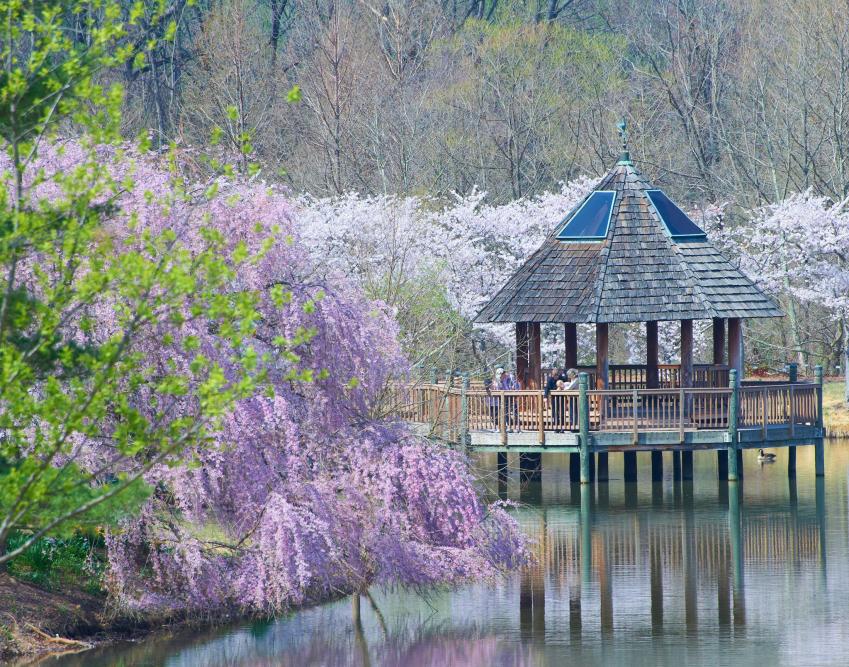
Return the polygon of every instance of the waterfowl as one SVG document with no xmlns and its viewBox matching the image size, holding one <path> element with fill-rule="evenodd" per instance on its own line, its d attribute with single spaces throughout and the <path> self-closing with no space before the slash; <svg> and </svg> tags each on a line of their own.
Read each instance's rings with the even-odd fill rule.
<svg viewBox="0 0 849 667">
<path fill-rule="evenodd" d="M 763 449 L 759 449 L 758 461 L 762 463 L 769 462 L 775 462 L 777 456 L 773 453 L 765 453 Z"/>
</svg>

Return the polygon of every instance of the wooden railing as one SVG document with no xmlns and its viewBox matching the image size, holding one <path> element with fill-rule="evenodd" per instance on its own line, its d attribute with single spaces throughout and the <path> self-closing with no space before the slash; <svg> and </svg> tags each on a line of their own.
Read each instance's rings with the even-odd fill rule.
<svg viewBox="0 0 849 667">
<path fill-rule="evenodd" d="M 749 385 L 740 388 L 740 411 L 739 422 L 741 428 L 760 427 L 764 430 L 773 425 L 788 425 L 792 427 L 799 425 L 816 425 L 818 418 L 818 386 L 811 384 L 798 384 L 769 384 L 761 386 Z"/>
<path fill-rule="evenodd" d="M 608 370 L 608 389 L 647 389 L 647 367 L 643 365 L 609 365 Z M 693 369 L 692 386 L 696 388 L 726 388 L 729 383 L 729 366 L 720 365 L 694 364 Z M 658 369 L 658 388 L 663 389 L 679 388 L 681 384 L 681 372 L 679 364 L 659 364 Z M 596 387 L 596 368 L 592 366 L 580 366 L 575 369 L 588 374 L 590 387 Z M 552 369 L 544 369 L 543 378 L 547 377 Z"/>
<path fill-rule="evenodd" d="M 546 432 L 579 431 L 579 391 L 552 392 L 549 396 L 538 390 L 512 391 L 489 391 L 470 384 L 467 388 L 451 384 L 423 384 L 410 387 L 396 387 L 392 399 L 394 405 L 392 412 L 402 420 L 429 425 L 433 434 L 454 441 L 461 440 L 464 434 L 473 431 L 500 431 L 503 443 L 507 441 L 507 433 L 513 431 L 539 433 L 539 442 L 544 442 Z M 678 431 L 682 434 L 688 430 L 728 430 L 732 388 L 692 388 L 667 389 L 627 389 L 588 390 L 587 395 L 590 431 L 632 432 L 636 443 L 638 433 L 649 431 Z M 764 431 L 772 426 L 789 426 L 792 435 L 795 425 L 818 425 L 818 385 L 806 383 L 747 385 L 739 389 L 738 427 L 742 429 L 761 427 Z"/>
</svg>

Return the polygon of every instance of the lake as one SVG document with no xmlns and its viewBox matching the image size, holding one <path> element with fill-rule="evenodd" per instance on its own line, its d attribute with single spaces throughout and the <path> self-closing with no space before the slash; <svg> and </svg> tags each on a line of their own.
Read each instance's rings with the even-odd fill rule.
<svg viewBox="0 0 849 667">
<path fill-rule="evenodd" d="M 648 453 L 639 455 L 639 484 L 623 484 L 621 455 L 610 456 L 610 483 L 585 487 L 569 484 L 566 456 L 544 455 L 542 482 L 521 486 L 511 457 L 511 478 L 499 484 L 495 475 L 495 455 L 477 458 L 478 471 L 490 494 L 520 501 L 515 514 L 534 542 L 539 564 L 495 581 L 420 593 L 405 591 L 373 591 L 379 615 L 363 597 L 360 623 L 354 623 L 351 598 L 307 609 L 274 621 L 245 623 L 209 630 L 178 633 L 133 644 L 119 644 L 43 663 L 51 665 L 167 665 L 172 667 L 348 665 L 354 666 L 485 665 L 656 665 L 849 665 L 849 522 L 847 482 L 849 470 L 849 441 L 826 441 L 826 479 L 815 479 L 812 447 L 799 448 L 796 480 L 787 480 L 786 450 L 779 449 L 776 464 L 758 464 L 755 451 L 745 452 L 744 480 L 735 486 L 717 481 L 715 452 L 696 452 L 694 482 L 672 482 L 670 458 L 666 455 L 664 484 L 651 485 Z"/>
</svg>

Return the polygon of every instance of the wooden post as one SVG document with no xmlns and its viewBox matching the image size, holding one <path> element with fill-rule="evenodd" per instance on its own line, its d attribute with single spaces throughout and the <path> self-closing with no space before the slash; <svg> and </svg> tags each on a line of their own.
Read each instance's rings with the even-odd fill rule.
<svg viewBox="0 0 849 667">
<path fill-rule="evenodd" d="M 820 477 L 824 476 L 824 442 L 822 430 L 823 426 L 823 368 L 820 364 L 815 367 L 815 378 L 817 398 L 817 424 L 820 434 L 815 443 L 815 464 L 816 476 Z"/>
<path fill-rule="evenodd" d="M 461 385 L 461 413 L 460 417 L 461 421 L 460 433 L 462 446 L 465 447 L 470 444 L 469 423 L 469 417 L 468 392 L 470 381 L 468 375 L 463 375 Z"/>
<path fill-rule="evenodd" d="M 506 416 L 506 398 L 504 393 L 502 390 L 499 395 L 499 408 L 498 415 L 500 436 L 501 444 L 505 447 L 508 443 L 508 439 L 506 425 L 507 421 Z"/>
<path fill-rule="evenodd" d="M 725 328 L 725 320 L 722 318 L 713 318 L 712 322 L 713 324 L 712 330 L 713 338 L 713 365 L 725 365 L 725 347 L 726 343 Z"/>
<path fill-rule="evenodd" d="M 565 366 L 567 369 L 572 368 L 576 368 L 578 364 L 577 335 L 577 325 L 573 323 L 567 323 L 563 326 L 565 327 Z"/>
<path fill-rule="evenodd" d="M 540 322 L 516 322 L 516 361 L 517 377 L 522 389 L 541 389 L 541 373 Z"/>
<path fill-rule="evenodd" d="M 506 452 L 497 452 L 497 470 L 498 476 L 500 480 L 506 478 L 508 474 L 508 461 Z"/>
<path fill-rule="evenodd" d="M 577 484 L 580 480 L 580 453 L 569 453 L 569 475 L 571 484 Z"/>
<path fill-rule="evenodd" d="M 769 409 L 768 392 L 766 387 L 761 387 L 761 405 L 762 413 L 761 417 L 762 435 L 762 439 L 765 443 L 767 439 L 768 423 L 768 411 Z"/>
<path fill-rule="evenodd" d="M 729 401 L 728 436 L 728 447 L 727 451 L 728 461 L 728 481 L 737 481 L 739 477 L 737 449 L 739 405 L 739 389 L 738 372 L 736 368 L 731 368 L 729 372 L 729 385 L 731 389 L 731 395 Z"/>
<path fill-rule="evenodd" d="M 721 450 L 717 450 L 717 469 L 718 479 L 721 481 L 728 481 L 728 455 L 726 451 Z"/>
<path fill-rule="evenodd" d="M 525 481 L 537 481 L 541 479 L 541 453 L 525 452 L 520 452 L 519 456 L 520 480 Z"/>
<path fill-rule="evenodd" d="M 693 387 L 693 320 L 687 319 L 680 322 L 680 353 L 681 375 L 681 387 L 688 388 Z"/>
<path fill-rule="evenodd" d="M 656 450 L 651 451 L 651 474 L 653 483 L 659 483 L 663 481 L 663 462 L 662 451 Z"/>
<path fill-rule="evenodd" d="M 637 482 L 637 452 L 633 451 L 627 451 L 623 453 L 624 469 L 624 481 L 627 483 L 633 483 Z"/>
<path fill-rule="evenodd" d="M 681 481 L 681 452 L 677 450 L 672 451 L 673 469 L 673 481 Z"/>
<path fill-rule="evenodd" d="M 682 465 L 682 480 L 693 480 L 693 451 L 681 451 Z"/>
<path fill-rule="evenodd" d="M 597 482 L 609 482 L 609 475 L 608 452 L 598 452 L 597 470 L 596 479 Z"/>
<path fill-rule="evenodd" d="M 436 367 L 432 367 L 431 370 L 431 384 L 435 385 L 438 384 L 438 371 Z"/>
<path fill-rule="evenodd" d="M 658 365 L 658 323 L 655 321 L 651 322 L 646 322 L 646 387 L 649 389 L 654 389 L 659 387 Z"/>
<path fill-rule="evenodd" d="M 736 370 L 738 375 L 738 379 L 742 381 L 743 377 L 743 370 L 742 349 L 743 345 L 742 328 L 742 321 L 738 318 L 728 318 L 728 363 L 731 368 Z"/>
<path fill-rule="evenodd" d="M 788 413 L 790 423 L 789 428 L 789 434 L 791 438 L 795 437 L 795 389 L 792 385 L 798 382 L 798 366 L 795 362 L 788 364 L 788 379 L 790 384 L 789 395 L 789 401 L 790 403 Z M 788 466 L 787 470 L 789 479 L 796 476 L 796 447 L 792 445 L 788 447 Z"/>
<path fill-rule="evenodd" d="M 596 389 L 608 389 L 609 355 L 609 325 L 606 323 L 596 323 Z"/>
<path fill-rule="evenodd" d="M 579 373 L 579 409 L 578 414 L 579 418 L 580 446 L 580 480 L 581 484 L 588 484 L 590 481 L 589 456 L 590 458 L 589 445 L 589 415 L 588 386 L 588 377 L 586 373 Z"/>
<path fill-rule="evenodd" d="M 537 396 L 538 418 L 538 440 L 541 446 L 545 444 L 544 417 L 545 401 L 543 392 L 540 391 Z"/>
</svg>

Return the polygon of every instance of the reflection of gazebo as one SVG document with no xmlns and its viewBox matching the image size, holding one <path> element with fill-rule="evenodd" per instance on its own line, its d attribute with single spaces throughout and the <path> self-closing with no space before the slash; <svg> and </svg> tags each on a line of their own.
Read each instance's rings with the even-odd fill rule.
<svg viewBox="0 0 849 667">
<path fill-rule="evenodd" d="M 742 318 L 782 317 L 780 309 L 710 243 L 704 232 L 662 192 L 647 183 L 632 164 L 624 144 L 621 159 L 590 194 L 568 213 L 544 242 L 478 315 L 477 322 L 516 322 L 517 374 L 524 389 L 540 389 L 541 376 L 540 329 L 542 323 L 565 323 L 565 366 L 577 367 L 577 323 L 595 323 L 596 332 L 596 388 L 609 387 L 608 336 L 610 323 L 646 323 L 647 363 L 636 368 L 644 388 L 658 388 L 658 321 L 680 320 L 680 370 L 677 385 L 693 387 L 693 319 L 713 319 L 713 365 L 724 366 L 727 329 L 728 366 L 742 371 Z"/>
</svg>

